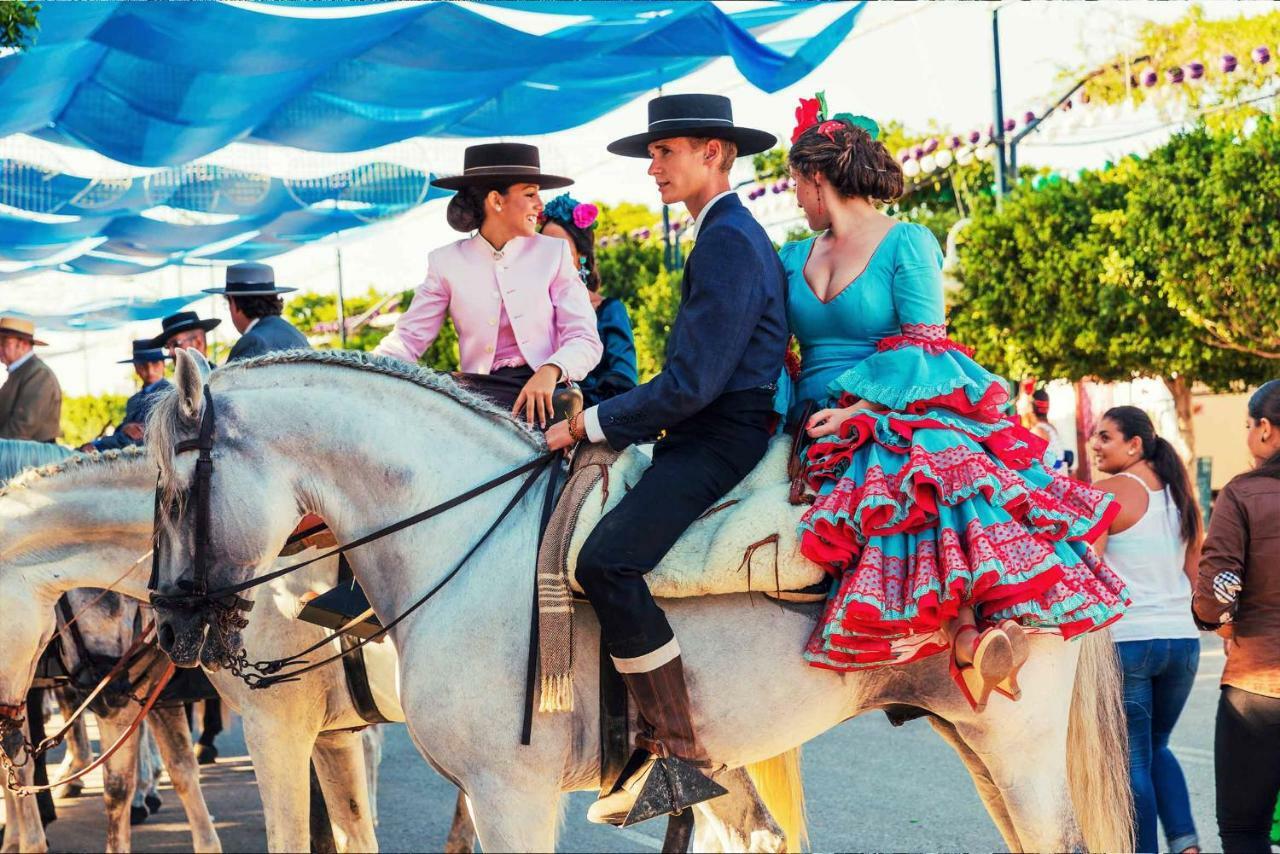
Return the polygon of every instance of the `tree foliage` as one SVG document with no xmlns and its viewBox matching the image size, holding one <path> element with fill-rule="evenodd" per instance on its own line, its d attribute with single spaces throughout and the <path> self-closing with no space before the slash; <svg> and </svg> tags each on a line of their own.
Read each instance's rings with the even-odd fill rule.
<svg viewBox="0 0 1280 854">
<path fill-rule="evenodd" d="M 21 0 L 0 0 L 0 48 L 25 49 L 31 47 L 34 42 L 38 26 L 37 16 L 40 9 L 40 4 Z"/>
<path fill-rule="evenodd" d="M 128 396 L 116 394 L 104 394 L 96 396 L 63 397 L 60 422 L 61 430 L 60 444 L 76 448 L 100 436 L 109 425 L 118 425 L 123 420 Z"/>
<path fill-rule="evenodd" d="M 336 330 L 337 314 L 336 295 L 305 292 L 297 295 L 286 304 L 285 317 L 321 348 L 339 348 L 342 340 Z M 437 338 L 418 362 L 424 366 L 443 371 L 458 370 L 459 358 L 456 329 L 447 317 Z M 346 349 L 372 351 L 390 331 L 390 327 L 366 324 L 348 334 Z M 345 311 L 348 321 L 365 313 L 390 299 L 394 294 L 379 293 L 371 287 L 364 295 L 346 298 Z M 384 310 L 404 312 L 411 303 L 414 290 L 400 292 L 398 301 Z"/>
</svg>

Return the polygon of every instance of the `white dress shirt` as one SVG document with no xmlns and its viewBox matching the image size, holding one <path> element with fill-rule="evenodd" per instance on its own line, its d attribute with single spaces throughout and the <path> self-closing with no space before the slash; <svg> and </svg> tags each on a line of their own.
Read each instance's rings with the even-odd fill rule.
<svg viewBox="0 0 1280 854">
<path fill-rule="evenodd" d="M 35 355 L 34 350 L 29 350 L 26 354 L 7 366 L 7 372 L 12 373 L 16 371 L 27 361 Z"/>
</svg>

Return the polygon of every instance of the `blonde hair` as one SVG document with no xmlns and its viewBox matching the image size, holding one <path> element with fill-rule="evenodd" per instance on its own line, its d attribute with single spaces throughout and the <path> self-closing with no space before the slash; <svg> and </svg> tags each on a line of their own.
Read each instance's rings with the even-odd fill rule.
<svg viewBox="0 0 1280 854">
<path fill-rule="evenodd" d="M 702 150 L 713 138 L 721 143 L 721 154 L 718 166 L 721 173 L 729 173 L 736 159 L 738 148 L 735 141 L 714 137 L 689 137 L 690 145 L 694 150 Z"/>
</svg>

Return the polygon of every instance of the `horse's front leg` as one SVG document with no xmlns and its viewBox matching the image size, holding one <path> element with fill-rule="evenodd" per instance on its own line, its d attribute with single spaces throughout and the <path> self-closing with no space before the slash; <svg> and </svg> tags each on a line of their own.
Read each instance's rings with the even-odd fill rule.
<svg viewBox="0 0 1280 854">
<path fill-rule="evenodd" d="M 49 849 L 35 796 L 18 797 L 4 785 L 4 801 L 6 822 L 3 845 L 0 850 L 4 854 L 16 854 L 20 852 L 34 852 L 42 854 Z M 28 786 L 34 785 L 34 761 L 30 760 L 17 769 L 19 785 Z M 20 756 L 15 743 L 6 743 L 5 748 L 8 756 Z"/>
<path fill-rule="evenodd" d="M 476 833 L 465 794 L 459 790 L 456 802 L 454 815 L 449 834 L 442 850 L 448 854 L 472 854 L 475 847 Z"/>
<path fill-rule="evenodd" d="M 263 808 L 268 850 L 272 852 L 310 851 L 310 764 L 317 728 L 308 727 L 305 721 L 292 726 L 285 715 L 261 715 L 262 709 L 244 705 L 242 709 L 244 738 L 253 762 Z"/>
<path fill-rule="evenodd" d="M 183 805 L 191 828 L 193 848 L 199 852 L 221 852 L 221 845 L 199 783 L 199 771 L 191 740 L 191 733 L 182 707 L 153 708 L 150 717 L 156 744 L 169 774 L 172 785 Z M 153 774 L 158 777 L 158 768 L 153 767 Z"/>
<path fill-rule="evenodd" d="M 137 783 L 137 771 L 139 732 L 133 731 L 118 750 L 107 759 L 103 766 L 103 793 L 107 817 L 107 838 L 104 850 L 108 852 L 127 852 L 131 850 L 131 828 L 130 813 L 134 791 Z M 101 750 L 105 752 L 125 735 L 136 717 L 137 709 L 131 704 L 106 715 L 97 716 Z"/>
<path fill-rule="evenodd" d="M 93 754 L 87 732 L 84 715 L 75 720 L 70 734 L 66 741 L 67 751 L 54 779 L 63 779 L 83 769 L 93 760 Z M 53 691 L 64 721 L 70 718 L 77 706 L 68 688 L 58 688 Z M 79 779 L 53 789 L 52 794 L 55 800 L 79 796 L 83 789 L 84 781 Z"/>
<path fill-rule="evenodd" d="M 369 801 L 364 749 L 360 733 L 335 732 L 320 734 L 316 741 L 313 759 L 335 834 L 341 834 L 337 839 L 339 851 L 378 851 L 371 806 Z"/>
</svg>

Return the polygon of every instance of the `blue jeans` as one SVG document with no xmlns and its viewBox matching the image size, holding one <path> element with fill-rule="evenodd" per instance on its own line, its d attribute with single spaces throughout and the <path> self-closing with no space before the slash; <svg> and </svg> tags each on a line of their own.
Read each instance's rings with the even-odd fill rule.
<svg viewBox="0 0 1280 854">
<path fill-rule="evenodd" d="M 1131 783 L 1136 813 L 1136 851 L 1158 853 L 1157 816 L 1164 829 L 1169 851 L 1178 852 L 1198 844 L 1185 778 L 1177 760 L 1169 748 L 1170 735 L 1192 689 L 1199 661 L 1200 644 L 1198 639 L 1159 639 L 1121 642 L 1117 645 L 1123 671 L 1123 695 L 1128 727 Z"/>
</svg>

